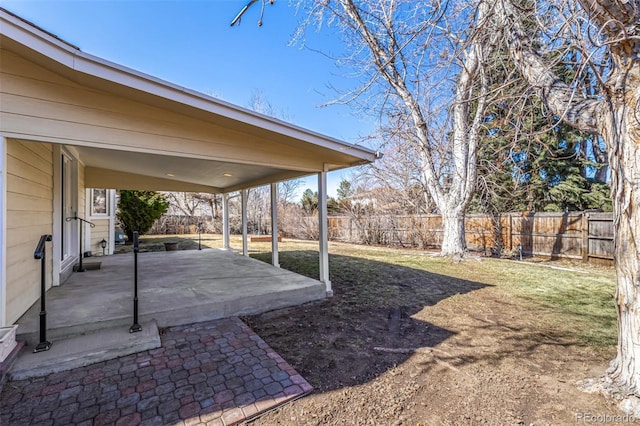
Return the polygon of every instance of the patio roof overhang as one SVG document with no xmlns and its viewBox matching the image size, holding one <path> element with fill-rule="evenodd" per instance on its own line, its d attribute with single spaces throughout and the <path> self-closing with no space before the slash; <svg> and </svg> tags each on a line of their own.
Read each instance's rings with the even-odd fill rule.
<svg viewBox="0 0 640 426">
<path fill-rule="evenodd" d="M 78 102 L 93 102 L 90 108 L 76 104 L 85 110 L 103 111 L 107 118 L 88 115 L 86 121 L 81 122 L 83 110 L 72 127 L 61 130 L 56 126 L 65 119 L 56 115 L 56 110 L 33 100 L 12 103 L 7 93 L 1 109 L 2 135 L 19 139 L 58 143 L 75 147 L 85 167 L 85 186 L 93 187 L 225 193 L 321 172 L 335 170 L 373 162 L 377 154 L 366 148 L 348 143 L 251 111 L 88 54 L 28 22 L 0 8 L 0 48 L 73 83 L 75 90 L 83 89 L 85 96 L 76 95 Z M 103 130 L 101 120 L 117 121 L 119 117 L 127 124 Z M 40 109 L 49 114 L 31 115 L 28 123 L 19 117 L 25 113 Z M 116 105 L 107 111 L 109 103 L 123 103 L 121 112 Z M 3 92 L 11 92 L 8 83 Z"/>
</svg>

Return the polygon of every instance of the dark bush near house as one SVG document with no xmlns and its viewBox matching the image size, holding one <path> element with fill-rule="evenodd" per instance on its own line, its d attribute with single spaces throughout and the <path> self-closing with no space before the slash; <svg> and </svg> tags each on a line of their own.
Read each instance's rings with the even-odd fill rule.
<svg viewBox="0 0 640 426">
<path fill-rule="evenodd" d="M 117 216 L 129 241 L 133 241 L 133 232 L 137 231 L 141 234 L 148 232 L 151 228 L 154 222 L 164 214 L 167 210 L 169 205 L 164 195 L 153 191 L 145 191 L 121 190 Z"/>
</svg>

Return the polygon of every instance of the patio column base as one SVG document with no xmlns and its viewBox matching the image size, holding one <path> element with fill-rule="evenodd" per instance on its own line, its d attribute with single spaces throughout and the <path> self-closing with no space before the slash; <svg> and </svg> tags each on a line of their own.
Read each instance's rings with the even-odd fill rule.
<svg viewBox="0 0 640 426">
<path fill-rule="evenodd" d="M 333 290 L 327 290 L 326 293 L 326 297 L 328 297 L 329 298 L 334 296 L 334 294 Z"/>
</svg>

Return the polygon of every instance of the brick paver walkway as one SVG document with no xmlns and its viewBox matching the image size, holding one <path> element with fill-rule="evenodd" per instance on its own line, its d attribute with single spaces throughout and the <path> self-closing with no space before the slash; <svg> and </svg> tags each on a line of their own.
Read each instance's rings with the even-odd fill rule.
<svg viewBox="0 0 640 426">
<path fill-rule="evenodd" d="M 311 391 L 311 386 L 258 336 L 237 317 L 209 322 L 169 328 L 162 336 L 162 347 L 152 350 L 36 379 L 7 382 L 0 398 L 0 424 L 5 425 L 173 425 L 229 425 L 237 423 Z"/>
</svg>

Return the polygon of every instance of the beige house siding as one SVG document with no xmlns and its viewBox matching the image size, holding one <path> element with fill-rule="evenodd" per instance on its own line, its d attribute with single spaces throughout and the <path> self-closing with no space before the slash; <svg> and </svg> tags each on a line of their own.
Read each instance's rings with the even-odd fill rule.
<svg viewBox="0 0 640 426">
<path fill-rule="evenodd" d="M 157 99 L 149 95 L 144 103 L 79 84 L 52 72 L 9 51 L 3 50 L 1 54 L 3 63 L 0 89 L 2 121 L 7 134 L 18 134 L 33 140 L 49 140 L 63 143 L 112 149 L 135 150 L 142 152 L 161 153 L 180 156 L 192 155 L 200 158 L 260 164 L 272 167 L 287 167 L 311 171 L 322 170 L 323 164 L 338 161 L 339 152 L 316 156 L 313 148 L 302 148 L 295 139 L 282 136 L 276 140 L 267 133 L 251 135 L 253 147 L 250 151 L 240 145 L 246 143 L 247 135 L 234 129 L 234 123 L 226 122 L 215 123 L 188 116 L 178 111 L 185 106 L 175 104 L 176 112 L 153 106 Z M 105 89 L 118 89 L 105 83 Z M 285 162 L 282 156 L 283 152 L 288 154 Z"/>
<path fill-rule="evenodd" d="M 7 146 L 7 269 L 6 273 L 7 293 L 7 320 L 9 324 L 14 322 L 40 297 L 40 263 L 32 257 L 41 234 L 53 234 L 53 159 L 52 148 L 50 144 L 27 142 L 9 139 Z M 51 244 L 47 243 L 47 274 L 46 278 L 47 288 L 51 286 L 52 256 Z"/>
<path fill-rule="evenodd" d="M 102 239 L 109 242 L 110 234 L 110 219 L 92 219 L 91 222 L 95 224 L 95 227 L 90 230 L 91 234 L 90 243 L 89 247 L 85 249 L 85 251 L 90 250 L 95 255 L 102 255 L 102 249 L 100 243 Z M 108 246 L 105 251 L 108 255 Z"/>
</svg>

